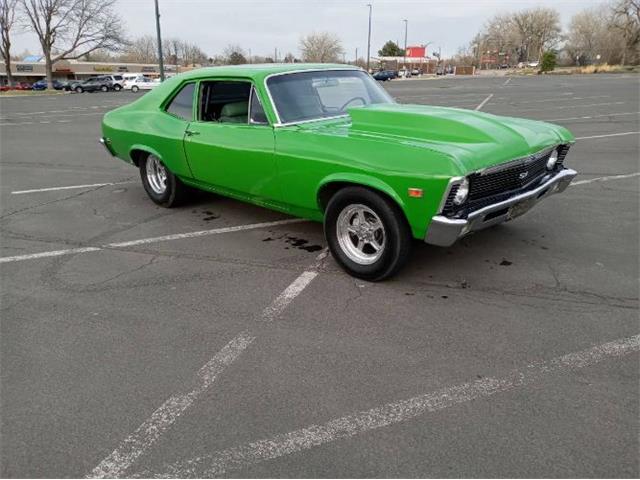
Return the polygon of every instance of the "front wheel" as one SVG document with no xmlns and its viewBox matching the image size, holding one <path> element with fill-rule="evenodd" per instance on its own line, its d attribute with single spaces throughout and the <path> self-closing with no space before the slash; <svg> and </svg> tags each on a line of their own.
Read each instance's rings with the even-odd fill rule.
<svg viewBox="0 0 640 480">
<path fill-rule="evenodd" d="M 139 91 L 139 87 L 135 85 L 133 86 L 132 86 L 131 90 L 133 93 L 137 93 Z"/>
<path fill-rule="evenodd" d="M 114 91 L 118 92 L 123 88 L 118 84 L 114 85 Z"/>
<path fill-rule="evenodd" d="M 371 281 L 383 280 L 395 274 L 404 264 L 410 255 L 412 238 L 410 229 L 402 211 L 395 203 L 379 194 L 363 187 L 348 187 L 338 191 L 331 199 L 325 213 L 324 229 L 327 242 L 333 256 L 343 269 L 353 276 Z"/>
<path fill-rule="evenodd" d="M 78 86 L 75 88 L 75 92 L 78 93 L 83 93 L 83 91 L 84 91 L 82 87 Z"/>
<path fill-rule="evenodd" d="M 100 89 L 102 92 L 106 92 L 110 89 L 105 85 L 104 85 L 100 87 Z"/>
<path fill-rule="evenodd" d="M 173 174 L 164 165 L 155 155 L 149 154 L 146 158 L 142 159 L 139 166 L 142 183 L 147 194 L 153 202 L 161 206 L 168 208 L 176 206 L 181 202 L 185 195 L 187 187 Z"/>
</svg>

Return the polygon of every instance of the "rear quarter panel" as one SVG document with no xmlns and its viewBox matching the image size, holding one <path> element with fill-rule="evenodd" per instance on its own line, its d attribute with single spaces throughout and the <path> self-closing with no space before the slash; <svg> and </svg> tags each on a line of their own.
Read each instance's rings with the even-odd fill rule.
<svg viewBox="0 0 640 480">
<path fill-rule="evenodd" d="M 184 132 L 189 123 L 183 120 L 166 113 L 158 108 L 157 110 L 138 110 L 127 105 L 106 114 L 103 120 L 103 135 L 111 140 L 111 145 L 117 156 L 128 162 L 132 162 L 132 150 L 143 150 L 158 156 L 172 172 L 180 177 L 191 178 L 192 174 L 186 159 L 183 144 Z"/>
</svg>

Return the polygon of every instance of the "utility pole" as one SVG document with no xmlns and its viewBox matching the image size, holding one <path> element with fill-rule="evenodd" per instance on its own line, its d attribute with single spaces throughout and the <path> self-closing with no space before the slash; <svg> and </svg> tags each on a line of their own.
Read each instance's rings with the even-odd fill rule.
<svg viewBox="0 0 640 480">
<path fill-rule="evenodd" d="M 248 59 L 248 63 L 251 64 L 252 62 L 252 53 L 250 47 L 248 50 L 248 54 L 249 58 Z"/>
<path fill-rule="evenodd" d="M 156 29 L 157 31 L 158 56 L 159 62 L 160 77 L 161 81 L 165 80 L 164 66 L 162 46 L 161 32 L 160 21 L 160 15 L 159 11 L 158 0 L 155 0 Z"/>
<path fill-rule="evenodd" d="M 355 51 L 355 56 L 354 65 L 357 65 L 358 57 L 358 49 L 356 46 Z"/>
<path fill-rule="evenodd" d="M 403 22 L 405 23 L 405 29 L 404 48 L 404 60 L 403 60 L 405 71 L 405 78 L 407 78 L 406 75 L 406 70 L 407 72 L 406 65 L 406 60 L 407 40 L 408 24 L 408 20 L 404 18 Z"/>
<path fill-rule="evenodd" d="M 278 57 L 277 47 L 275 47 L 274 50 L 274 63 L 277 63 L 278 62 L 277 55 Z"/>
<path fill-rule="evenodd" d="M 371 31 L 372 9 L 372 4 L 366 4 L 369 8 L 368 25 L 368 31 L 367 52 L 367 62 L 366 64 L 367 68 L 367 72 L 369 72 L 370 68 L 370 53 L 371 35 Z"/>
</svg>

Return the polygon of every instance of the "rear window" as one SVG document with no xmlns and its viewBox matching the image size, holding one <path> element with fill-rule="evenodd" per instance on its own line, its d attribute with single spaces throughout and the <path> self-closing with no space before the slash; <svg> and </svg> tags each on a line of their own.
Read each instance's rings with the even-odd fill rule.
<svg viewBox="0 0 640 480">
<path fill-rule="evenodd" d="M 193 117 L 193 99 L 195 88 L 195 83 L 189 83 L 184 86 L 174 97 L 167 106 L 166 111 L 171 114 L 188 121 L 192 121 Z"/>
<path fill-rule="evenodd" d="M 115 75 L 113 78 L 116 80 L 121 80 L 124 78 L 120 75 Z"/>
</svg>

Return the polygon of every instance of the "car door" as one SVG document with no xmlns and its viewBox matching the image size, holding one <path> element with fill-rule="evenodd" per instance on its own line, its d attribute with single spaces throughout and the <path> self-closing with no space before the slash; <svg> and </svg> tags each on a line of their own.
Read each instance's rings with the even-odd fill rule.
<svg viewBox="0 0 640 480">
<path fill-rule="evenodd" d="M 255 202 L 274 206 L 274 200 L 279 197 L 276 178 L 277 174 L 275 165 L 273 128 L 269 123 L 262 107 L 262 102 L 251 82 L 242 80 L 200 81 L 198 101 L 198 114 L 196 120 L 190 124 L 185 136 L 185 152 L 195 179 L 223 193 Z"/>
</svg>

